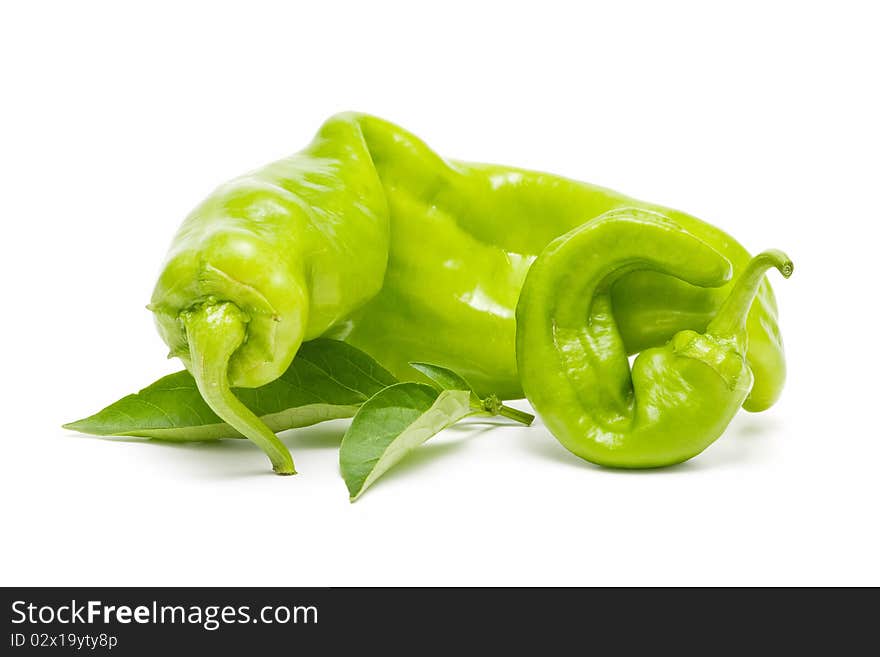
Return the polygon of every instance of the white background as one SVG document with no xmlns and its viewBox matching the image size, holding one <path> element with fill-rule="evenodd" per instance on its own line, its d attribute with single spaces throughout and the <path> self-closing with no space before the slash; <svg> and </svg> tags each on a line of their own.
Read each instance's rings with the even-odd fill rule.
<svg viewBox="0 0 880 657">
<path fill-rule="evenodd" d="M 0 10 L 0 169 L 2 240 L 2 406 L 0 583 L 7 585 L 720 584 L 880 584 L 877 508 L 880 461 L 877 337 L 878 116 L 878 19 L 867 3 L 554 3 L 363 3 L 6 2 Z M 261 452 L 245 442 L 181 446 L 85 437 L 58 428 L 180 367 L 166 355 L 145 306 L 170 237 L 185 214 L 219 182 L 303 147 L 326 116 L 346 108 L 367 111 L 399 122 L 447 156 L 551 170 L 689 211 L 726 229 L 751 250 L 784 247 L 797 263 L 791 281 L 774 278 L 790 364 L 788 386 L 779 405 L 760 415 L 741 414 L 714 447 L 684 466 L 656 472 L 624 473 L 597 469 L 569 454 L 543 429 L 448 430 L 351 505 L 336 468 L 342 422 L 284 435 L 302 475 L 273 477 Z"/>
</svg>

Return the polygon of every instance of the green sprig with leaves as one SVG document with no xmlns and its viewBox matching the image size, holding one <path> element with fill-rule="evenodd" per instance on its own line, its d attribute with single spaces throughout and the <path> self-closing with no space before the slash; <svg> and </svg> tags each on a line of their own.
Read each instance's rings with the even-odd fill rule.
<svg viewBox="0 0 880 657">
<path fill-rule="evenodd" d="M 327 420 L 353 417 L 340 446 L 340 470 L 353 502 L 383 474 L 419 446 L 448 427 L 467 417 L 500 415 L 529 426 L 535 416 L 503 404 L 494 394 L 480 398 L 464 378 L 444 367 L 427 363 L 412 363 L 413 367 L 432 383 L 401 382 L 367 354 L 346 343 L 328 339 L 318 339 L 303 344 L 291 365 L 280 378 L 262 387 L 234 389 L 239 400 L 274 432 L 312 425 Z M 68 429 L 101 436 L 138 436 L 160 441 L 187 442 L 243 437 L 238 431 L 221 420 L 204 401 L 190 372 L 182 371 L 163 377 L 135 394 L 128 395 L 90 416 L 64 425 Z"/>
</svg>

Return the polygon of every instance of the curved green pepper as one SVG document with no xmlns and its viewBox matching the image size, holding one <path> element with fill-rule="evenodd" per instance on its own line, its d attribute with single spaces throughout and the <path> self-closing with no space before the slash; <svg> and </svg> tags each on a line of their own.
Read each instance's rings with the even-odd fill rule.
<svg viewBox="0 0 880 657">
<path fill-rule="evenodd" d="M 193 375 L 206 402 L 224 420 L 261 446 L 268 454 L 277 473 L 294 474 L 294 465 L 286 448 L 262 422 L 234 398 L 229 386 L 256 387 L 273 381 L 288 368 L 302 341 L 318 337 L 377 294 L 383 282 L 387 258 L 389 225 L 385 196 L 358 124 L 341 117 L 326 122 L 308 149 L 222 185 L 187 217 L 174 240 L 150 302 L 160 333 L 174 356 L 180 357 Z"/>
<path fill-rule="evenodd" d="M 224 420 L 260 445 L 270 457 L 277 473 L 294 473 L 293 463 L 284 445 L 232 395 L 230 386 L 257 387 L 273 380 L 286 370 L 302 341 L 325 335 L 344 339 L 368 352 L 403 379 L 415 377 L 409 361 L 430 361 L 462 373 L 479 391 L 514 398 L 524 393 L 517 362 L 515 310 L 531 264 L 553 240 L 611 210 L 628 207 L 660 212 L 726 258 L 737 275 L 748 265 L 750 255 L 724 232 L 686 214 L 643 203 L 605 189 L 550 175 L 503 167 L 445 161 L 408 132 L 378 118 L 343 113 L 328 120 L 305 151 L 222 185 L 188 216 L 174 240 L 150 303 L 163 339 L 191 371 L 207 404 Z M 713 289 L 698 287 L 661 270 L 633 272 L 622 276 L 609 292 L 624 349 L 629 354 L 661 344 L 683 329 L 704 330 L 730 291 L 730 282 Z M 785 367 L 772 290 L 763 279 L 748 316 L 748 362 L 756 381 L 744 405 L 748 410 L 763 410 L 776 400 L 784 383 Z"/>
<path fill-rule="evenodd" d="M 767 251 L 753 258 L 736 280 L 726 300 L 702 335 L 690 329 L 676 333 L 667 345 L 641 351 L 631 370 L 616 318 L 611 290 L 619 278 L 633 271 L 657 271 L 698 286 L 715 287 L 728 281 L 732 272 L 728 261 L 710 246 L 659 214 L 632 210 L 621 210 L 608 213 L 560 237 L 547 246 L 528 273 L 517 310 L 517 359 L 525 393 L 552 432 L 565 447 L 582 458 L 601 465 L 628 468 L 656 467 L 679 463 L 700 453 L 720 436 L 752 389 L 753 375 L 745 360 L 748 337 L 745 319 L 767 268 L 777 267 L 786 278 L 792 273 L 792 262 L 779 251 Z"/>
</svg>

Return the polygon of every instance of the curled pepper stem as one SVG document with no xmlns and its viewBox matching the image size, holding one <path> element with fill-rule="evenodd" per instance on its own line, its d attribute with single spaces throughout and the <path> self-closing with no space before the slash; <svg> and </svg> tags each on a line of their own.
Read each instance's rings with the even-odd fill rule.
<svg viewBox="0 0 880 657">
<path fill-rule="evenodd" d="M 287 448 L 265 424 L 235 396 L 229 384 L 228 375 L 229 360 L 246 338 L 246 317 L 233 303 L 224 303 L 206 304 L 180 315 L 185 327 L 190 353 L 190 370 L 205 401 L 219 417 L 260 447 L 269 458 L 276 473 L 283 475 L 296 474 L 292 458 Z"/>
<path fill-rule="evenodd" d="M 734 338 L 745 333 L 746 320 L 750 308 L 765 274 L 768 269 L 775 267 L 787 279 L 793 272 L 793 263 L 785 253 L 779 250 L 772 249 L 763 252 L 752 258 L 735 283 L 731 292 L 707 328 L 706 333 L 718 338 Z"/>
</svg>

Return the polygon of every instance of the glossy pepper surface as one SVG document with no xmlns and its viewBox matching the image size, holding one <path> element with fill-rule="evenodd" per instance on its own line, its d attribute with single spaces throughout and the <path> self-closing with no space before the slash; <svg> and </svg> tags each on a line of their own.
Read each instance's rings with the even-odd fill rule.
<svg viewBox="0 0 880 657">
<path fill-rule="evenodd" d="M 787 278 L 794 269 L 786 254 L 769 250 L 754 257 L 738 276 L 725 301 L 703 333 L 687 329 L 675 334 L 667 345 L 642 350 L 630 370 L 626 350 L 617 324 L 611 292 L 617 279 L 633 271 L 657 271 L 697 286 L 718 287 L 731 279 L 730 263 L 711 247 L 666 218 L 655 213 L 626 209 L 608 213 L 551 242 L 529 271 L 518 307 L 517 357 L 523 385 L 530 401 L 558 440 L 576 455 L 599 465 L 628 468 L 656 467 L 676 464 L 697 455 L 721 435 L 753 387 L 753 374 L 745 359 L 748 337 L 745 320 L 766 268 L 775 267 Z"/>
<path fill-rule="evenodd" d="M 372 354 L 401 377 L 411 376 L 407 362 L 426 359 L 458 371 L 483 392 L 496 392 L 505 399 L 523 396 L 515 358 L 515 308 L 527 271 L 535 259 L 552 240 L 611 210 L 626 207 L 660 212 L 728 258 L 736 275 L 748 264 L 751 255 L 727 233 L 685 213 L 637 200 L 604 188 L 548 174 L 509 167 L 444 160 L 413 135 L 378 118 L 358 116 L 386 192 L 392 227 L 388 267 L 381 293 L 338 334 Z M 729 284 L 710 289 L 696 287 L 660 271 L 637 271 L 620 278 L 611 293 L 624 345 L 630 355 L 664 343 L 679 330 L 704 330 L 729 291 Z M 748 359 L 756 381 L 744 407 L 757 412 L 769 408 L 781 394 L 786 370 L 782 340 L 778 328 L 776 303 L 770 284 L 763 280 L 747 320 L 750 343 Z"/>
<path fill-rule="evenodd" d="M 531 266 L 554 240 L 615 210 L 656 213 L 699 242 L 732 268 L 732 280 L 748 267 L 750 254 L 725 232 L 684 213 L 633 200 L 616 192 L 552 175 L 505 167 L 444 160 L 409 132 L 383 120 L 359 114 L 342 114 L 329 119 L 306 150 L 221 186 L 189 215 L 174 240 L 151 300 L 160 332 L 171 350 L 194 375 L 204 397 L 217 414 L 267 451 L 277 472 L 293 473 L 293 463 L 281 442 L 236 400 L 229 386 L 256 387 L 275 379 L 287 368 L 302 341 L 323 335 L 342 338 L 370 353 L 401 378 L 413 378 L 409 361 L 430 361 L 460 372 L 481 392 L 520 398 L 527 379 L 517 358 L 517 302 Z M 660 346 L 682 330 L 704 331 L 732 289 L 733 283 L 715 280 L 716 287 L 704 287 L 668 267 L 622 271 L 607 292 L 624 354 Z M 784 382 L 785 364 L 772 289 L 761 276 L 746 320 L 747 350 L 742 353 L 755 379 L 743 402 L 747 410 L 764 410 L 776 400 Z M 546 290 L 553 297 L 565 290 Z"/>
<path fill-rule="evenodd" d="M 274 380 L 288 368 L 302 341 L 319 337 L 377 294 L 383 283 L 388 251 L 389 219 L 384 190 L 378 178 L 358 123 L 348 120 L 330 120 L 324 125 L 310 146 L 302 152 L 222 185 L 187 217 L 173 241 L 150 303 L 160 332 L 173 356 L 179 356 L 194 376 L 203 398 L 221 418 L 258 444 L 269 456 L 277 473 L 292 474 L 295 468 L 286 448 L 265 425 L 235 398 L 229 386 L 256 387 Z"/>
</svg>

